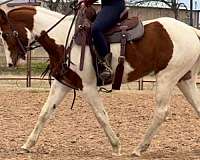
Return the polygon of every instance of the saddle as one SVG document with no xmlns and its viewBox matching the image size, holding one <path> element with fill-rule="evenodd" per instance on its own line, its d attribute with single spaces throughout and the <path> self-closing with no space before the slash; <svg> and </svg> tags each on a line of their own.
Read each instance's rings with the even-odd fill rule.
<svg viewBox="0 0 200 160">
<path fill-rule="evenodd" d="M 114 80 L 112 85 L 112 89 L 114 89 L 119 90 L 121 86 L 123 73 L 124 70 L 125 54 L 126 43 L 129 41 L 136 40 L 140 38 L 144 35 L 144 27 L 142 23 L 139 19 L 140 18 L 136 17 L 128 18 L 128 9 L 126 9 L 121 13 L 120 17 L 119 22 L 113 27 L 107 30 L 104 34 L 109 44 L 110 43 L 121 43 L 121 48 L 120 55 L 118 59 L 119 64 L 118 65 L 116 69 L 115 74 Z M 97 64 L 98 59 L 92 43 L 91 32 L 91 27 L 90 29 L 91 24 L 88 28 L 88 22 L 86 25 L 86 22 L 83 17 L 79 17 L 82 23 L 80 25 L 80 22 L 76 22 L 75 33 L 74 40 L 77 45 L 81 45 L 81 52 L 80 65 L 79 70 L 83 70 L 85 47 L 87 45 L 89 45 L 90 49 L 93 59 L 93 64 L 96 71 L 97 79 L 97 85 L 100 86 L 103 84 L 109 84 L 109 82 L 107 83 L 101 82 L 100 78 L 98 76 L 98 72 L 97 74 L 98 69 L 96 64 Z M 86 14 L 88 13 L 87 11 Z M 84 14 L 79 14 L 82 15 Z"/>
<path fill-rule="evenodd" d="M 126 9 L 121 13 L 119 22 L 113 27 L 109 29 L 109 30 L 105 32 L 105 36 L 106 36 L 108 42 L 111 43 L 120 43 L 122 38 L 122 31 L 125 30 L 126 30 L 126 35 L 127 41 L 135 40 L 141 38 L 143 36 L 144 32 L 144 27 L 142 23 L 139 19 L 138 17 L 134 17 L 128 18 L 128 9 Z"/>
<path fill-rule="evenodd" d="M 127 8 L 121 13 L 120 17 L 119 22 L 114 26 L 106 31 L 105 32 L 104 34 L 106 38 L 109 43 L 120 43 L 122 38 L 122 30 L 126 30 L 127 37 L 127 41 L 136 40 L 142 37 L 144 33 L 144 27 L 141 21 L 138 17 L 134 17 L 128 18 L 128 8 Z M 80 25 L 81 27 L 88 30 L 87 26 L 86 29 L 84 26 L 85 26 L 84 22 L 76 22 L 75 30 L 76 30 L 75 42 L 77 45 L 81 45 L 84 43 L 83 40 L 83 35 L 79 33 L 78 32 L 81 30 Z M 86 43 L 88 46 L 88 39 Z M 82 19 L 81 17 L 82 21 L 85 21 Z M 79 24 L 82 23 L 84 24 Z M 93 19 L 92 17 L 91 19 Z"/>
</svg>

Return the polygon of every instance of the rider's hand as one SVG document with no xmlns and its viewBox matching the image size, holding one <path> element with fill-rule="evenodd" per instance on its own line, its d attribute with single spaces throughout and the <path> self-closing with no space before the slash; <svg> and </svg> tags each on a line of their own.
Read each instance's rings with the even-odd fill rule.
<svg viewBox="0 0 200 160">
<path fill-rule="evenodd" d="M 78 0 L 78 3 L 81 4 L 82 7 L 85 6 L 85 0 Z"/>
<path fill-rule="evenodd" d="M 79 0 L 80 3 L 84 5 L 82 6 L 87 6 L 88 7 L 92 5 L 93 3 L 97 1 L 98 0 Z"/>
</svg>

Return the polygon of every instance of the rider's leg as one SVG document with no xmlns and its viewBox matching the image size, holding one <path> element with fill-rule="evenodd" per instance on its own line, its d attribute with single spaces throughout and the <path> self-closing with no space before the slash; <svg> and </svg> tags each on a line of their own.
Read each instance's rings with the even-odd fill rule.
<svg viewBox="0 0 200 160">
<path fill-rule="evenodd" d="M 100 71 L 100 77 L 105 80 L 110 78 L 112 74 L 112 71 L 110 63 L 111 61 L 109 53 L 109 47 L 105 37 L 103 33 L 108 29 L 110 28 L 118 22 L 120 15 L 124 8 L 124 4 L 120 2 L 116 3 L 117 4 L 103 6 L 101 10 L 98 14 L 94 23 L 92 26 L 92 35 L 94 42 L 95 47 L 102 61 L 104 66 L 102 71 Z"/>
</svg>

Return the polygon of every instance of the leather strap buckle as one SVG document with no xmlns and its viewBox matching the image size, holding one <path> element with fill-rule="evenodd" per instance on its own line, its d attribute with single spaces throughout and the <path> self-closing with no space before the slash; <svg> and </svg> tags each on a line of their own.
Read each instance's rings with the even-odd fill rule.
<svg viewBox="0 0 200 160">
<path fill-rule="evenodd" d="M 125 56 L 119 56 L 118 59 L 118 63 L 124 63 L 125 59 Z"/>
</svg>

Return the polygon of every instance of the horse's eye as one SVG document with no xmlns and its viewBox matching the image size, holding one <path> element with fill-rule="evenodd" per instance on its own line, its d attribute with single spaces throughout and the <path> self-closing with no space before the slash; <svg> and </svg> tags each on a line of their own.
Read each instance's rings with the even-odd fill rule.
<svg viewBox="0 0 200 160">
<path fill-rule="evenodd" d="M 18 37 L 18 32 L 17 31 L 13 31 L 13 35 L 16 37 Z"/>
</svg>

